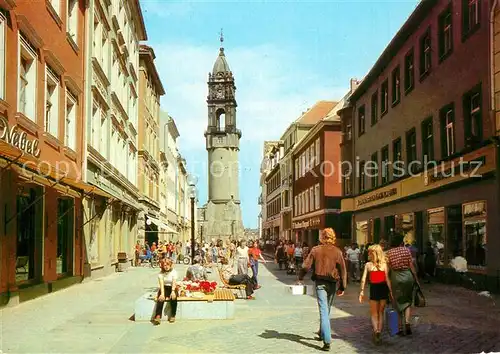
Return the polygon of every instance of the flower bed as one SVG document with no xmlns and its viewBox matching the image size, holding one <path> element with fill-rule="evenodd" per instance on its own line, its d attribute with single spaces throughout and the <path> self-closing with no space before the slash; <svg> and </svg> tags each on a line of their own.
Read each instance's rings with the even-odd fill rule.
<svg viewBox="0 0 500 354">
<path fill-rule="evenodd" d="M 213 294 L 217 287 L 217 282 L 201 281 L 192 281 L 185 279 L 177 283 L 177 289 L 179 296 L 184 297 L 189 297 L 194 293 Z"/>
</svg>

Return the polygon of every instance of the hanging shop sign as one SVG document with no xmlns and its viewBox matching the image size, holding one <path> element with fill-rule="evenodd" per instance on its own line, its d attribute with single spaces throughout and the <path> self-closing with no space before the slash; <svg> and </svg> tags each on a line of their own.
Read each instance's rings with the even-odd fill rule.
<svg viewBox="0 0 500 354">
<path fill-rule="evenodd" d="M 17 125 L 9 126 L 8 120 L 0 116 L 0 138 L 9 144 L 21 150 L 22 151 L 35 157 L 40 157 L 39 140 L 37 139 L 29 140 L 27 133 L 19 129 Z"/>
<path fill-rule="evenodd" d="M 315 217 L 310 219 L 309 220 L 297 222 L 293 222 L 293 229 L 298 229 L 313 228 L 319 226 L 321 223 L 321 218 L 319 217 Z"/>
</svg>

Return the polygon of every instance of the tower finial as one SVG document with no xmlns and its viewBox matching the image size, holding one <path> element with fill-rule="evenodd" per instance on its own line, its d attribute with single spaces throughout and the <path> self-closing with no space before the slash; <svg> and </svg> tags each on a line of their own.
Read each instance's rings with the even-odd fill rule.
<svg viewBox="0 0 500 354">
<path fill-rule="evenodd" d="M 221 48 L 223 48 L 224 37 L 223 34 L 223 30 L 221 27 L 221 30 L 219 34 L 220 36 L 219 41 L 220 39 L 221 44 Z"/>
</svg>

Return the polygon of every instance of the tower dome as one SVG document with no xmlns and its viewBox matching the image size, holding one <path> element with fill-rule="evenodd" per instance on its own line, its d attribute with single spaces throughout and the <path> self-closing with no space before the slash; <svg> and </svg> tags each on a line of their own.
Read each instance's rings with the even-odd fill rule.
<svg viewBox="0 0 500 354">
<path fill-rule="evenodd" d="M 219 53 L 219 54 L 214 64 L 212 74 L 215 75 L 220 72 L 230 72 L 230 69 L 225 57 L 224 50 L 223 46 L 222 48 L 221 46 Z"/>
</svg>

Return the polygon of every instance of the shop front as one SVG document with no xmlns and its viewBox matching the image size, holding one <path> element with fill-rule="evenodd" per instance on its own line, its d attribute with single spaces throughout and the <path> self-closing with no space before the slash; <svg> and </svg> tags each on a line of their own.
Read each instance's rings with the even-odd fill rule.
<svg viewBox="0 0 500 354">
<path fill-rule="evenodd" d="M 10 126 L 6 120 L 2 120 L 0 127 L 0 236 L 2 240 L 0 250 L 1 254 L 0 271 L 0 305 L 13 305 L 60 289 L 81 281 L 83 277 L 83 267 L 86 256 L 82 228 L 84 224 L 84 216 L 82 210 L 82 200 L 95 193 L 94 188 L 78 180 L 76 176 L 78 171 L 62 171 L 50 163 L 49 156 L 45 148 L 50 149 L 46 145 L 18 130 L 16 125 Z M 12 140 L 12 134 L 18 134 L 18 138 Z"/>
<path fill-rule="evenodd" d="M 462 166 L 469 161 L 482 161 L 474 175 L 449 176 L 449 170 L 443 169 L 448 175 L 437 173 L 433 170 L 416 177 L 411 177 L 342 202 L 343 210 L 352 214 L 354 233 L 352 239 L 360 244 L 385 240 L 390 241 L 390 235 L 394 232 L 403 234 L 405 243 L 415 245 L 420 251 L 424 251 L 428 242 L 437 250 L 438 266 L 443 274 L 449 272 L 451 260 L 458 256 L 464 257 L 468 263 L 469 271 L 485 281 L 497 282 L 500 260 L 493 255 L 500 250 L 497 225 L 498 209 L 497 186 L 494 178 L 495 158 L 493 147 L 486 147 L 463 157 Z"/>
<path fill-rule="evenodd" d="M 274 217 L 270 221 L 269 219 L 265 222 L 263 223 L 263 227 L 266 237 L 270 240 L 274 242 L 280 240 L 280 233 L 281 219 L 279 215 Z"/>
</svg>

